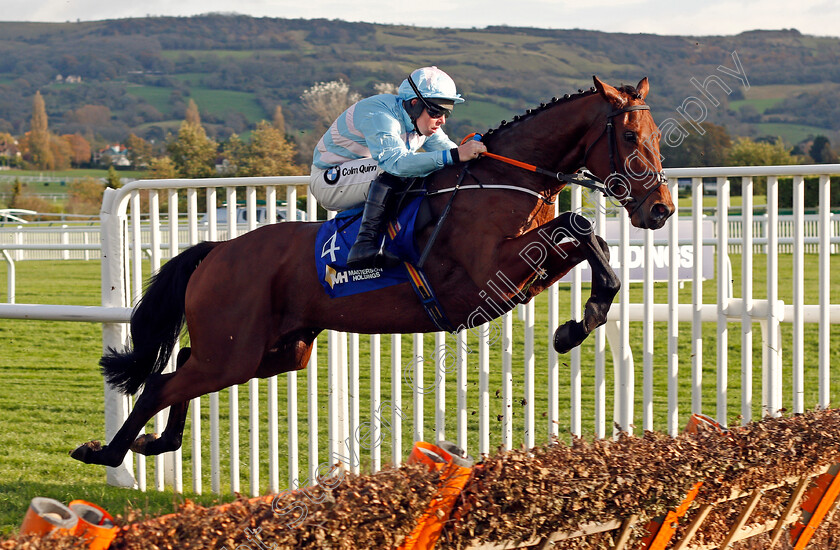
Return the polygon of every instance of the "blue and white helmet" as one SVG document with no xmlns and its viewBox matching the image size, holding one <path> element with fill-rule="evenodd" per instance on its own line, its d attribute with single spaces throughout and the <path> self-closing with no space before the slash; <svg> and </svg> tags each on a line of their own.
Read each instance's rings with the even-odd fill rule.
<svg viewBox="0 0 840 550">
<path fill-rule="evenodd" d="M 449 75 L 435 66 L 419 68 L 410 74 L 410 78 L 413 82 L 422 99 L 434 99 L 450 101 L 454 104 L 463 103 L 464 99 L 457 92 L 455 83 Z M 411 100 L 418 96 L 408 77 L 399 86 L 397 95 L 404 100 Z"/>
</svg>

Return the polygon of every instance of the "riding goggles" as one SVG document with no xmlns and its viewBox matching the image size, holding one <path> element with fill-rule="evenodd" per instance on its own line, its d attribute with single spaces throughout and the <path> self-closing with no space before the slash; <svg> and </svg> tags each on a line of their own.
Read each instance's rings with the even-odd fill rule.
<svg viewBox="0 0 840 550">
<path fill-rule="evenodd" d="M 433 102 L 432 101 L 424 100 L 426 110 L 431 118 L 439 118 L 444 116 L 447 118 L 451 117 L 452 113 L 452 109 L 444 107 Z"/>
</svg>

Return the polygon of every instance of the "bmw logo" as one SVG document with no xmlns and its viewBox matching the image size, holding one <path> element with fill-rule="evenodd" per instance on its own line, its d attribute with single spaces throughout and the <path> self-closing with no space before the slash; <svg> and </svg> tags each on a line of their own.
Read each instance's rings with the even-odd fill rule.
<svg viewBox="0 0 840 550">
<path fill-rule="evenodd" d="M 334 167 L 327 170 L 324 174 L 324 179 L 326 183 L 330 185 L 334 185 L 338 180 L 340 175 L 340 171 L 339 167 Z"/>
</svg>

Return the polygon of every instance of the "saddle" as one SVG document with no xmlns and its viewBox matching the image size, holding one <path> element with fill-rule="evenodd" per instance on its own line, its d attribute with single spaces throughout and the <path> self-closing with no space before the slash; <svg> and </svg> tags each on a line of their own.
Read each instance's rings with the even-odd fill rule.
<svg viewBox="0 0 840 550">
<path fill-rule="evenodd" d="M 319 279 L 326 292 L 333 298 L 365 292 L 409 281 L 410 277 L 405 265 L 384 269 L 380 268 L 348 269 L 346 265 L 347 254 L 355 241 L 361 221 L 362 207 L 340 212 L 336 217 L 323 223 L 318 232 L 315 245 L 315 258 Z M 399 211 L 389 224 L 385 237 L 385 248 L 410 264 L 416 264 L 420 255 L 415 242 L 415 234 L 431 221 L 433 217 L 424 195 L 405 195 L 405 200 L 401 201 Z"/>
</svg>

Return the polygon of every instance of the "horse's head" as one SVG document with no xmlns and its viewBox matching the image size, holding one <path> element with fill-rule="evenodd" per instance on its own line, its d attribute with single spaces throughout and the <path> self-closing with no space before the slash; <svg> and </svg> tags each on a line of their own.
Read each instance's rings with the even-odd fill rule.
<svg viewBox="0 0 840 550">
<path fill-rule="evenodd" d="M 635 88 L 626 85 L 619 88 L 612 87 L 593 76 L 596 91 L 605 102 L 602 119 L 599 115 L 596 123 L 586 136 L 586 149 L 584 160 L 587 169 L 604 182 L 607 194 L 617 201 L 629 212 L 631 223 L 638 228 L 657 229 L 662 227 L 675 208 L 662 171 L 659 143 L 660 132 L 643 100 L 650 89 L 647 77 L 643 78 Z"/>
</svg>

